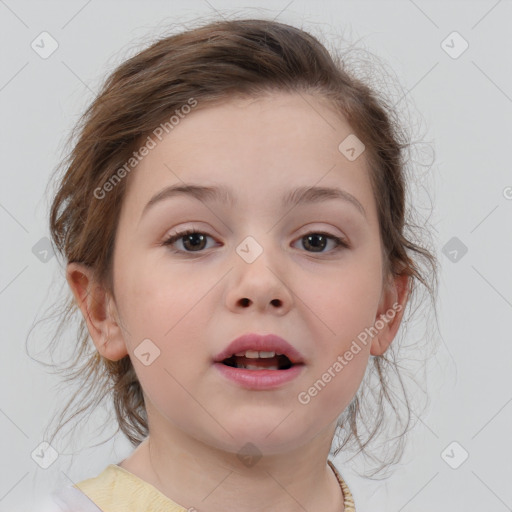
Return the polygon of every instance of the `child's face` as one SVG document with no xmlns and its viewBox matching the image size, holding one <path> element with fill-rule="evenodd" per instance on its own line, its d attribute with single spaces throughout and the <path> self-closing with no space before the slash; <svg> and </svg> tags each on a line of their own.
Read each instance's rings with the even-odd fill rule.
<svg viewBox="0 0 512 512">
<path fill-rule="evenodd" d="M 378 218 L 364 153 L 352 162 L 337 148 L 353 129 L 313 96 L 278 94 L 264 99 L 229 102 L 220 106 L 194 109 L 146 156 L 132 173 L 119 222 L 114 255 L 114 286 L 116 306 L 123 329 L 118 356 L 129 353 L 144 391 L 152 432 L 165 433 L 177 428 L 209 445 L 236 452 L 249 440 L 262 451 L 281 452 L 303 445 L 318 435 L 330 437 L 336 419 L 352 400 L 361 382 L 370 354 L 383 352 L 393 337 L 385 328 L 372 340 L 359 344 L 361 350 L 313 396 L 308 391 L 363 332 L 391 307 L 392 297 L 384 294 Z M 214 357 L 236 338 L 245 333 L 278 334 L 301 352 L 306 362 L 297 378 L 274 389 L 248 390 L 225 378 L 213 364 Z M 144 211 L 151 198 L 168 186 L 183 183 L 231 188 L 234 203 L 178 195 L 158 202 Z M 332 198 L 285 207 L 281 200 L 296 188 L 316 186 L 339 188 L 357 198 L 365 213 L 348 201 Z M 159 357 L 146 367 L 133 352 L 147 338 L 161 351 Z M 172 245 L 180 254 L 162 243 L 176 232 L 192 228 L 208 237 L 203 241 L 179 239 Z M 263 249 L 254 262 L 247 262 L 236 249 L 249 236 Z M 333 239 L 310 240 L 304 235 L 324 232 L 347 240 L 351 247 L 337 249 Z M 155 357 L 150 343 L 146 352 Z"/>
</svg>

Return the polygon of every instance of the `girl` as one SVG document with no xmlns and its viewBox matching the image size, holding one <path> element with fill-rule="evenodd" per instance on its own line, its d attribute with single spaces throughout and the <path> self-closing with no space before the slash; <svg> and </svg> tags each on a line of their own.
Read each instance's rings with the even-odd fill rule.
<svg viewBox="0 0 512 512">
<path fill-rule="evenodd" d="M 389 373 L 397 369 L 391 344 L 418 283 L 433 291 L 418 263 L 420 256 L 436 270 L 435 256 L 406 237 L 405 139 L 391 109 L 369 87 L 345 70 L 342 58 L 332 56 L 316 38 L 298 28 L 268 20 L 247 19 L 215 22 L 162 39 L 116 68 L 85 115 L 50 210 L 52 240 L 67 262 L 66 277 L 74 296 L 69 311 L 78 306 L 85 322 L 80 347 L 82 357 L 90 335 L 96 350 L 72 376 L 84 379 L 84 397 L 111 395 L 119 426 L 135 448 L 131 455 L 61 493 L 60 500 L 75 510 L 250 512 L 256 510 L 354 512 L 354 495 L 328 456 L 353 441 L 362 453 L 383 422 L 386 403 L 395 404 L 389 389 Z M 370 412 L 374 425 L 361 424 L 363 407 L 373 393 L 377 405 Z M 349 434 L 342 445 L 331 451 L 334 435 L 343 431 Z M 365 388 L 373 371 L 380 386 Z"/>
</svg>

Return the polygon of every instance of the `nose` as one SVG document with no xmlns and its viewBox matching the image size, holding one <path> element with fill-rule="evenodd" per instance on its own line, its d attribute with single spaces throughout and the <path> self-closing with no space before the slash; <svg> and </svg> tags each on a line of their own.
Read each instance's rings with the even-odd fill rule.
<svg viewBox="0 0 512 512">
<path fill-rule="evenodd" d="M 284 315 L 289 311 L 293 304 L 294 296 L 289 286 L 286 273 L 282 272 L 276 258 L 270 258 L 269 251 L 264 251 L 255 260 L 249 263 L 235 253 L 235 267 L 230 274 L 230 283 L 226 298 L 228 308 L 234 312 L 240 313 L 244 310 L 263 312 L 270 312 L 275 314 Z"/>
</svg>

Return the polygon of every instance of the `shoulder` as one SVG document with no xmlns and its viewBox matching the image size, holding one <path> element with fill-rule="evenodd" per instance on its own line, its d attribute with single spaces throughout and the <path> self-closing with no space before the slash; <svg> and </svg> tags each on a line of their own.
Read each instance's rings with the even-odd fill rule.
<svg viewBox="0 0 512 512">
<path fill-rule="evenodd" d="M 74 486 L 75 489 L 91 501 L 101 507 L 101 510 L 108 509 L 114 506 L 117 493 L 126 483 L 121 472 L 117 470 L 117 466 L 110 464 L 98 475 L 81 481 Z"/>
<path fill-rule="evenodd" d="M 117 465 L 110 464 L 102 473 L 95 477 L 80 482 L 75 486 L 104 512 L 115 512 L 119 510 L 139 512 L 143 511 L 162 512 L 187 512 L 186 508 L 179 505 L 164 495 L 157 489 L 134 474 Z"/>
</svg>

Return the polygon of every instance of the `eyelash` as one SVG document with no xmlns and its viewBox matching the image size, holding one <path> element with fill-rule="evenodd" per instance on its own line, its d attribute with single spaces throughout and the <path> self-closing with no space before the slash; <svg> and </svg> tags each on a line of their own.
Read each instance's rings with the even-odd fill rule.
<svg viewBox="0 0 512 512">
<path fill-rule="evenodd" d="M 213 238 L 205 232 L 199 231 L 192 229 L 187 229 L 173 234 L 162 243 L 163 246 L 168 246 L 173 253 L 192 255 L 197 254 L 201 254 L 205 250 L 197 251 L 185 251 L 173 248 L 172 247 L 173 243 L 186 236 L 192 234 L 202 234 L 207 236 Z M 311 231 L 301 236 L 299 239 L 303 238 L 311 234 L 316 234 L 324 236 L 329 239 L 333 240 L 336 244 L 335 248 L 328 252 L 322 251 L 318 253 L 311 251 L 305 251 L 314 254 L 322 254 L 335 253 L 343 249 L 348 249 L 349 247 L 348 243 L 343 239 L 329 233 L 321 231 Z"/>
</svg>

